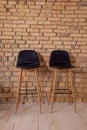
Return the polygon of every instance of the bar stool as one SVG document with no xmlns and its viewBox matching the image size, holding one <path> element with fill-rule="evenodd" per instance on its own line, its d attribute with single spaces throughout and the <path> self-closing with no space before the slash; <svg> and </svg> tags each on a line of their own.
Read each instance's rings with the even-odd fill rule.
<svg viewBox="0 0 87 130">
<path fill-rule="evenodd" d="M 61 50 L 56 50 L 52 51 L 50 55 L 49 65 L 52 69 L 53 67 L 53 78 L 52 85 L 50 89 L 49 96 L 49 103 L 52 96 L 52 99 L 51 112 L 53 111 L 54 98 L 55 94 L 68 94 L 69 96 L 69 103 L 70 101 L 70 93 L 72 96 L 74 105 L 75 113 L 76 111 L 76 102 L 74 89 L 73 84 L 72 77 L 72 73 L 71 68 L 73 68 L 73 66 L 71 64 L 69 55 L 67 51 Z M 62 89 L 58 88 L 56 89 L 57 73 L 58 70 L 64 70 L 64 71 L 66 74 L 66 88 Z M 69 85 L 70 82 L 70 87 Z"/>
<path fill-rule="evenodd" d="M 40 94 L 40 90 L 38 84 L 37 67 L 38 68 L 40 66 L 39 59 L 36 51 L 32 50 L 23 50 L 19 52 L 18 57 L 17 63 L 16 67 L 21 69 L 20 73 L 19 82 L 17 93 L 16 103 L 16 107 L 15 114 L 17 113 L 18 103 L 19 105 L 20 92 L 21 88 L 22 78 L 23 70 L 33 70 L 34 72 L 35 79 L 36 83 L 36 91 L 38 99 L 38 101 L 40 104 L 40 112 L 42 113 L 41 101 Z"/>
</svg>

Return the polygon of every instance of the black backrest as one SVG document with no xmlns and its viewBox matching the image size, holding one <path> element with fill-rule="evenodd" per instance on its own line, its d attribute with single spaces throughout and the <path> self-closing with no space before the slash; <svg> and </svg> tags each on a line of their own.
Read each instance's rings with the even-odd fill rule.
<svg viewBox="0 0 87 130">
<path fill-rule="evenodd" d="M 49 64 L 51 66 L 61 66 L 59 67 L 64 66 L 71 66 L 70 59 L 68 52 L 63 50 L 55 50 L 51 52 Z"/>
<path fill-rule="evenodd" d="M 23 68 L 21 67 L 27 68 L 32 67 L 30 68 L 34 67 L 38 67 L 40 63 L 39 64 L 39 59 L 36 51 L 32 50 L 23 50 L 21 51 L 20 51 L 18 55 L 17 66 L 18 67 Z"/>
</svg>

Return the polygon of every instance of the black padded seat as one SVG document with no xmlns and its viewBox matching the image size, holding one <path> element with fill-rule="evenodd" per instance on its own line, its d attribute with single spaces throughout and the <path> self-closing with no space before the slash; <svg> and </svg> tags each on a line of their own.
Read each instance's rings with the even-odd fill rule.
<svg viewBox="0 0 87 130">
<path fill-rule="evenodd" d="M 16 67 L 21 68 L 26 68 L 24 69 L 31 68 L 35 68 L 40 66 L 39 60 L 38 57 L 37 52 L 33 50 L 22 50 L 24 51 L 20 51 L 18 56 L 17 65 Z"/>
<path fill-rule="evenodd" d="M 71 64 L 69 55 L 67 51 L 61 50 L 55 50 L 51 52 L 50 56 L 49 65 L 50 67 L 63 68 L 72 68 L 73 66 Z"/>
</svg>

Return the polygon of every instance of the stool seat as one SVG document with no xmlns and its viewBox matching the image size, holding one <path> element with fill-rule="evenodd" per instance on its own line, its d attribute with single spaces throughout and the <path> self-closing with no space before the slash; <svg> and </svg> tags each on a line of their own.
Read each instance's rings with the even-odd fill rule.
<svg viewBox="0 0 87 130">
<path fill-rule="evenodd" d="M 38 68 L 39 67 L 38 64 L 28 64 L 30 63 L 26 64 L 25 63 L 23 64 L 19 64 L 18 63 L 17 68 L 27 69 L 34 68 Z"/>
<path fill-rule="evenodd" d="M 37 52 L 33 50 L 23 50 L 19 52 L 17 63 L 16 67 L 19 68 L 35 68 L 40 66 L 39 60 L 38 57 Z"/>
<path fill-rule="evenodd" d="M 67 65 L 66 66 L 64 65 L 58 65 L 57 64 L 49 66 L 53 68 L 65 69 L 66 67 L 66 69 L 71 68 L 73 68 L 72 64 L 71 66 Z"/>
</svg>

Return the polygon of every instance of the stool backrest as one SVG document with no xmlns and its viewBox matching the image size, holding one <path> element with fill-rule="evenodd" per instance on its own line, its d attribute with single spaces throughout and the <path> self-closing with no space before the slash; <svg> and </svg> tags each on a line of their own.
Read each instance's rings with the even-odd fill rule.
<svg viewBox="0 0 87 130">
<path fill-rule="evenodd" d="M 64 67 L 71 66 L 70 58 L 68 52 L 63 50 L 55 50 L 51 52 L 49 64 L 51 66 L 57 67 L 56 66 L 60 67 Z"/>
<path fill-rule="evenodd" d="M 17 67 L 22 68 L 22 67 L 27 68 L 38 67 L 40 65 L 38 56 L 36 51 L 32 50 L 23 50 L 19 52 L 18 57 L 17 63 Z"/>
</svg>

